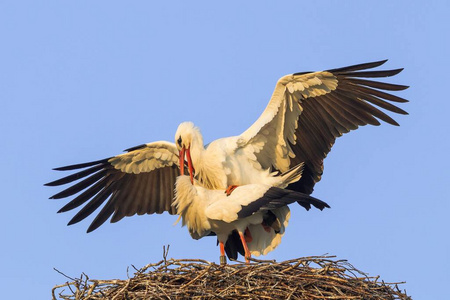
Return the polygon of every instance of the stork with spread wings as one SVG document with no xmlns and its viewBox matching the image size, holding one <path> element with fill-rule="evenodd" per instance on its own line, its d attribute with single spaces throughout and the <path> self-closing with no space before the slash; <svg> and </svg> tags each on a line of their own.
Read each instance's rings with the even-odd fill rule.
<svg viewBox="0 0 450 300">
<path fill-rule="evenodd" d="M 255 183 L 273 186 L 275 176 L 303 163 L 304 169 L 300 180 L 289 184 L 288 189 L 310 195 L 315 185 L 320 179 L 323 171 L 323 161 L 329 152 L 337 137 L 366 124 L 380 125 L 380 120 L 393 125 L 399 124 L 381 109 L 398 114 L 408 114 L 394 104 L 408 101 L 388 92 L 404 90 L 407 86 L 381 82 L 373 79 L 397 75 L 403 69 L 385 70 L 371 70 L 384 64 L 385 60 L 317 72 L 293 73 L 279 79 L 268 105 L 255 123 L 239 136 L 218 139 L 205 146 L 199 129 L 190 122 L 181 123 L 175 135 L 175 143 L 163 141 L 149 143 L 128 149 L 126 153 L 101 160 L 54 169 L 60 171 L 79 170 L 73 174 L 45 185 L 52 186 L 73 184 L 50 198 L 57 199 L 69 197 L 79 193 L 58 212 L 65 212 L 85 204 L 70 221 L 69 226 L 84 219 L 104 204 L 87 231 L 95 230 L 111 217 L 111 222 L 116 222 L 127 216 L 168 212 L 175 215 L 176 210 L 173 204 L 176 178 L 187 170 L 193 180 L 203 187 L 212 190 L 225 190 L 229 195 L 236 186 Z"/>
</svg>

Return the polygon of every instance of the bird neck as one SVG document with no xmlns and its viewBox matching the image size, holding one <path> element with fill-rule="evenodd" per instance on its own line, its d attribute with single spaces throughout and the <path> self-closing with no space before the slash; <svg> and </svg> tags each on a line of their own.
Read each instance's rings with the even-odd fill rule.
<svg viewBox="0 0 450 300">
<path fill-rule="evenodd" d="M 193 165 L 195 169 L 201 164 L 202 157 L 205 150 L 203 142 L 203 138 L 200 133 L 196 131 L 192 136 L 192 141 L 190 147 L 190 152 Z"/>
<path fill-rule="evenodd" d="M 193 129 L 191 143 L 191 150 L 190 152 L 193 165 L 195 172 L 195 176 L 201 185 L 209 189 L 226 189 L 226 176 L 223 171 L 222 162 L 223 164 L 223 158 L 220 151 L 209 151 L 212 149 L 205 149 L 203 142 L 203 138 L 197 127 Z"/>
</svg>

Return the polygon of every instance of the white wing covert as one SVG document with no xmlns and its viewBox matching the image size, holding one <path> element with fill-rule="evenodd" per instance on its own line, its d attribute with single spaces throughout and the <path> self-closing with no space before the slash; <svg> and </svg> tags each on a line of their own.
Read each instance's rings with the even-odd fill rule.
<svg viewBox="0 0 450 300">
<path fill-rule="evenodd" d="M 256 153 L 258 161 L 264 169 L 272 167 L 283 172 L 287 171 L 290 167 L 290 158 L 294 156 L 290 145 L 296 144 L 296 134 L 298 120 L 303 110 L 301 103 L 303 98 L 319 96 L 330 92 L 336 88 L 337 84 L 337 78 L 328 72 L 318 72 L 300 75 L 287 75 L 278 80 L 274 91 L 270 101 L 263 113 L 253 125 L 241 135 L 238 144 L 242 147 L 252 145 Z"/>
</svg>

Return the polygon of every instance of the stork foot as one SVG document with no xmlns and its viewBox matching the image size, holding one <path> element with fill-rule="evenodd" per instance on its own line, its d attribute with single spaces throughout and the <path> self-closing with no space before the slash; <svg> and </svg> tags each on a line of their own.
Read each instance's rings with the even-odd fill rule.
<svg viewBox="0 0 450 300">
<path fill-rule="evenodd" d="M 225 255 L 221 255 L 220 258 L 220 265 L 225 265 L 227 264 L 227 260 Z"/>
<path fill-rule="evenodd" d="M 237 185 L 229 185 L 227 189 L 225 191 L 226 195 L 229 196 L 230 196 L 230 194 L 239 186 Z"/>
<path fill-rule="evenodd" d="M 246 264 L 250 264 L 250 260 L 249 260 L 251 257 L 251 255 L 247 256 L 245 256 L 245 258 Z"/>
</svg>

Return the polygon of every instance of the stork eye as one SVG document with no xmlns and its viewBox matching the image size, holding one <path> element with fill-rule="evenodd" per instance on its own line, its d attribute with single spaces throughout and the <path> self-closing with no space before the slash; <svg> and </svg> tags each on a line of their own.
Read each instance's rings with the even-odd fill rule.
<svg viewBox="0 0 450 300">
<path fill-rule="evenodd" d="M 177 141 L 178 144 L 181 148 L 182 144 L 182 141 L 181 136 L 180 136 Z"/>
</svg>

